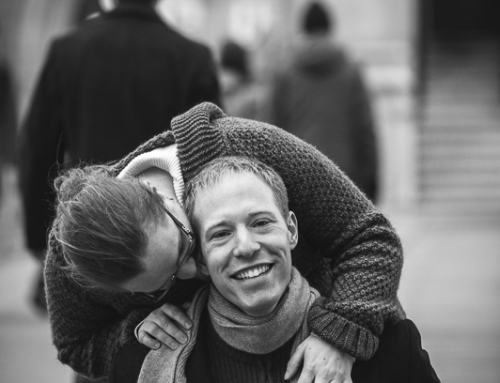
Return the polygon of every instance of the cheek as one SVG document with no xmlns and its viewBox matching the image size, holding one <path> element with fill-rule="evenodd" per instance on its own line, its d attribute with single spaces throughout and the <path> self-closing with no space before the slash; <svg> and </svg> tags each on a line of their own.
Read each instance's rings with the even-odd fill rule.
<svg viewBox="0 0 500 383">
<path fill-rule="evenodd" d="M 222 256 L 221 252 L 211 251 L 209 254 L 204 256 L 205 264 L 212 281 L 219 291 L 228 289 L 229 278 L 227 274 L 227 257 Z"/>
<path fill-rule="evenodd" d="M 207 268 L 212 278 L 220 278 L 222 266 L 220 260 L 212 254 L 209 255 L 211 256 L 206 256 L 204 257 Z"/>
<path fill-rule="evenodd" d="M 208 244 L 205 242 L 200 245 L 203 259 L 206 265 L 210 272 L 214 271 L 215 272 L 226 265 L 231 254 L 228 251 L 228 247 L 220 244 L 216 245 L 212 244 Z"/>
</svg>

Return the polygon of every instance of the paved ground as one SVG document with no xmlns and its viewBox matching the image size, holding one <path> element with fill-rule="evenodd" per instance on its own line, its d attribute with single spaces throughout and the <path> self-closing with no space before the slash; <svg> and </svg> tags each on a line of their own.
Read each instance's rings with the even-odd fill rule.
<svg viewBox="0 0 500 383">
<path fill-rule="evenodd" d="M 24 248 L 20 227 L 21 218 L 20 213 L 19 198 L 15 189 L 15 178 L 13 172 L 8 172 L 4 177 L 4 188 L 0 210 L 0 383 L 26 383 L 30 382 L 47 383 L 62 383 L 71 382 L 72 371 L 58 362 L 56 356 L 56 352 L 51 342 L 48 320 L 34 311 L 29 303 L 33 280 L 38 270 L 38 265 Z"/>
<path fill-rule="evenodd" d="M 416 322 L 422 333 L 424 347 L 429 351 L 434 366 L 443 382 L 463 383 L 467 382 L 498 383 L 500 379 L 500 237 L 500 221 L 461 221 L 445 219 L 434 219 L 430 220 L 420 217 L 405 217 L 406 225 L 401 233 L 405 250 L 405 263 L 400 292 L 400 297 L 408 316 Z M 398 228 L 398 219 L 394 221 Z"/>
<path fill-rule="evenodd" d="M 400 293 L 400 297 L 409 317 L 415 321 L 421 330 L 424 346 L 429 352 L 433 363 L 443 383 L 498 383 L 500 379 L 500 264 L 500 222 L 473 220 L 427 219 L 416 214 L 388 214 L 402 237 L 406 258 Z M 13 173 L 7 173 L 5 179 L 3 202 L 0 212 L 0 383 L 68 383 L 72 381 L 71 371 L 59 363 L 50 340 L 50 333 L 47 321 L 30 308 L 28 301 L 33 277 L 37 271 L 37 265 L 23 248 L 20 232 L 19 200 L 14 188 L 15 178 Z"/>
</svg>

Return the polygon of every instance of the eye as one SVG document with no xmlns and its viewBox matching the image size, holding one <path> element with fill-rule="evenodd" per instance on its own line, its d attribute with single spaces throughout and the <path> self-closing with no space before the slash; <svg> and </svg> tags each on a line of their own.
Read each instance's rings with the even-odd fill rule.
<svg viewBox="0 0 500 383">
<path fill-rule="evenodd" d="M 211 239 L 218 240 L 216 239 L 221 239 L 225 238 L 230 235 L 230 232 L 228 231 L 218 231 L 214 233 L 213 233 L 211 237 Z"/>
<path fill-rule="evenodd" d="M 270 224 L 272 222 L 268 219 L 260 219 L 256 221 L 255 221 L 253 225 L 255 227 L 264 227 Z"/>
</svg>

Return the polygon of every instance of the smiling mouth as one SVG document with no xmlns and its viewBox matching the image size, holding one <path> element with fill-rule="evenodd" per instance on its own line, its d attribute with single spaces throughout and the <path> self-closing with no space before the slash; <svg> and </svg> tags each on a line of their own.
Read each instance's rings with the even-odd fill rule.
<svg viewBox="0 0 500 383">
<path fill-rule="evenodd" d="M 240 280 L 245 280 L 255 278 L 260 276 L 266 273 L 272 268 L 272 264 L 267 264 L 269 265 L 262 265 L 247 269 L 238 273 L 233 276 L 233 278 Z"/>
</svg>

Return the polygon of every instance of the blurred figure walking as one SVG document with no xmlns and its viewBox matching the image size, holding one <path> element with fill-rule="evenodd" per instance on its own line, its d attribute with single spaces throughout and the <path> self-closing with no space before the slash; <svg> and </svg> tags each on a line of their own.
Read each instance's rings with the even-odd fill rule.
<svg viewBox="0 0 500 383">
<path fill-rule="evenodd" d="M 270 109 L 270 122 L 292 133 L 315 146 L 337 164 L 372 201 L 376 203 L 377 193 L 377 177 L 378 167 L 375 128 L 371 110 L 370 99 L 361 75 L 359 66 L 351 60 L 343 49 L 336 44 L 332 43 L 330 33 L 334 28 L 334 24 L 321 2 L 311 2 L 308 7 L 303 19 L 303 41 L 300 41 L 291 64 L 284 72 L 278 74 L 273 85 Z"/>
<path fill-rule="evenodd" d="M 220 56 L 220 77 L 221 91 L 224 107 L 224 112 L 231 116 L 238 117 L 261 121 L 263 117 L 264 104 L 267 98 L 266 94 L 267 90 L 263 85 L 256 81 L 251 68 L 249 53 L 244 47 L 234 41 L 228 40 L 223 44 Z"/>
<path fill-rule="evenodd" d="M 155 11 L 156 0 L 117 0 L 117 8 L 84 21 L 68 33 L 52 42 L 19 137 L 20 179 L 27 246 L 39 260 L 44 261 L 47 229 L 52 219 L 52 207 L 54 199 L 51 183 L 60 168 L 80 163 L 100 163 L 119 159 L 151 137 L 170 128 L 170 120 L 204 100 L 219 104 L 219 88 L 216 67 L 211 53 L 207 47 L 186 38 L 166 25 Z M 45 301 L 41 290 L 35 294 L 35 304 L 43 309 Z"/>
<path fill-rule="evenodd" d="M 11 69 L 5 54 L 3 47 L 3 40 L 0 26 L 0 203 L 2 198 L 2 183 L 4 166 L 8 164 L 14 164 L 14 151 L 15 135 L 17 126 L 16 103 L 15 99 L 14 84 Z"/>
</svg>

